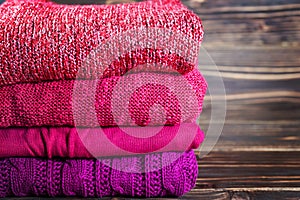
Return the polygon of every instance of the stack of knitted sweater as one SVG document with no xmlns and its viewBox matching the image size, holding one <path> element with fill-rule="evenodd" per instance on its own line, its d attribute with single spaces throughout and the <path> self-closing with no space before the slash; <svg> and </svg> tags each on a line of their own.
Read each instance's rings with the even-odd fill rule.
<svg viewBox="0 0 300 200">
<path fill-rule="evenodd" d="M 204 134 L 196 124 L 196 120 L 200 113 L 207 86 L 205 80 L 197 69 L 197 57 L 203 34 L 201 20 L 177 0 L 153 0 L 136 3 L 112 5 L 61 5 L 45 0 L 7 0 L 0 8 L 0 191 L 0 197 L 17 196 L 74 196 L 93 197 L 116 196 L 147 197 L 180 196 L 192 189 L 196 181 L 198 166 L 193 149 L 198 148 L 204 138 Z"/>
</svg>

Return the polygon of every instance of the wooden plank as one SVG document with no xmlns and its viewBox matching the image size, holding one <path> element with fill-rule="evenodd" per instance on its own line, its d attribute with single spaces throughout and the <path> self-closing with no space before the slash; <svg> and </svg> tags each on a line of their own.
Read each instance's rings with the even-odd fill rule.
<svg viewBox="0 0 300 200">
<path fill-rule="evenodd" d="M 211 45 L 221 45 L 225 46 L 226 43 L 230 46 L 233 44 L 239 45 L 237 44 L 254 45 L 260 46 L 264 45 L 268 45 L 277 44 L 283 47 L 288 46 L 299 46 L 299 31 L 297 30 L 293 31 L 292 29 L 292 31 L 276 32 L 271 33 L 267 32 L 263 33 L 254 33 L 250 32 L 242 33 L 221 33 L 223 34 L 218 33 L 214 33 L 204 32 L 206 33 L 205 38 L 203 44 L 209 43 Z"/>
<path fill-rule="evenodd" d="M 300 110 L 299 106 L 300 102 L 290 102 L 286 103 L 285 101 L 273 102 L 269 101 L 266 99 L 262 99 L 258 102 L 251 103 L 251 100 L 248 104 L 247 100 L 235 101 L 227 102 L 227 119 L 230 120 L 248 121 L 248 124 L 252 124 L 252 122 L 260 121 L 263 122 L 268 122 L 269 125 L 272 120 L 275 125 L 277 121 L 296 121 L 300 120 Z M 211 105 L 205 102 L 203 111 L 200 117 L 201 123 L 205 123 L 209 122 L 210 117 Z M 296 99 L 299 100 L 299 98 Z"/>
<path fill-rule="evenodd" d="M 204 43 L 203 47 L 207 52 L 202 51 L 199 56 L 200 67 L 201 66 L 211 65 L 211 60 L 213 60 L 217 66 L 224 66 L 255 67 L 264 67 L 262 66 L 271 67 L 300 67 L 300 59 L 298 55 L 300 55 L 300 47 L 292 47 L 270 46 L 262 46 L 260 47 L 243 45 L 239 44 L 231 43 L 232 44 L 223 43 L 219 45 L 214 45 L 214 43 Z M 207 56 L 208 54 L 211 58 L 211 59 Z"/>
<path fill-rule="evenodd" d="M 297 0 L 283 0 L 285 1 L 279 0 L 250 0 L 252 1 L 246 0 L 213 0 L 215 1 L 207 0 L 183 0 L 181 1 L 188 5 L 193 5 L 193 7 L 195 7 L 200 6 L 197 4 L 199 4 L 204 8 L 205 8 L 226 7 L 224 6 L 228 7 L 245 6 L 243 7 L 250 6 L 263 6 L 280 5 L 295 4 L 299 4 L 299 1 Z"/>
<path fill-rule="evenodd" d="M 300 192 L 300 172 L 299 168 L 300 164 L 300 152 L 263 152 L 213 152 L 199 161 L 199 176 L 196 188 L 235 188 L 237 191 L 237 188 L 260 188 L 264 189 L 271 188 L 294 188 Z"/>
<path fill-rule="evenodd" d="M 224 151 L 228 152 L 245 151 L 280 151 L 284 152 L 289 151 L 295 151 L 300 152 L 300 145 L 299 126 L 295 125 L 291 128 L 283 128 L 279 125 L 277 125 L 277 131 L 273 131 L 271 127 L 276 125 L 231 125 L 225 124 L 224 128 L 218 142 L 214 147 L 214 151 Z M 207 133 L 207 124 L 200 127 Z M 211 137 L 210 135 L 207 135 L 207 139 Z"/>
<path fill-rule="evenodd" d="M 251 79 L 238 79 L 240 78 L 233 79 L 223 78 L 224 83 L 228 100 L 238 100 L 248 98 L 250 102 L 250 100 L 255 98 L 260 99 L 265 98 L 269 103 L 271 98 L 273 98 L 274 102 L 278 101 L 274 98 L 282 98 L 283 101 L 288 98 L 299 98 L 299 94 L 300 88 L 298 87 L 299 79 L 285 80 L 277 80 L 267 81 Z M 215 87 L 212 83 L 209 87 Z M 208 99 L 210 96 L 205 97 Z"/>
<path fill-rule="evenodd" d="M 221 18 L 220 19 L 212 20 L 207 19 L 203 20 L 204 28 L 209 34 L 218 33 L 252 33 L 256 32 L 261 34 L 262 33 L 270 33 L 286 31 L 299 31 L 300 27 L 299 23 L 296 21 L 300 18 L 297 16 L 289 16 L 282 19 L 273 18 L 261 19 L 254 19 L 245 21 L 245 19 L 239 19 L 231 20 L 229 24 L 226 20 L 225 20 Z"/>
<path fill-rule="evenodd" d="M 299 198 L 299 193 L 294 191 L 270 191 L 266 189 L 265 191 L 258 191 L 254 189 L 248 189 L 246 188 L 241 191 L 237 191 L 230 189 L 219 189 L 199 190 L 192 192 L 181 199 L 194 199 L 209 200 L 213 199 L 214 200 L 231 200 L 229 199 L 236 200 L 286 200 L 298 200 Z"/>
</svg>

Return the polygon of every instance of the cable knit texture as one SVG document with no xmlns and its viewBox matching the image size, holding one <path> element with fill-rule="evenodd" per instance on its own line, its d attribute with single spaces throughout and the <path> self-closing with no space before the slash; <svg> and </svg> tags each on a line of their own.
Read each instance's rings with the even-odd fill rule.
<svg viewBox="0 0 300 200">
<path fill-rule="evenodd" d="M 175 125 L 183 122 L 194 123 L 201 111 L 204 97 L 207 87 L 206 83 L 201 74 L 198 70 L 194 70 L 183 76 L 168 74 L 142 73 L 125 75 L 127 78 L 114 77 L 110 78 L 105 78 L 97 83 L 95 97 L 90 98 L 92 89 L 95 82 L 88 80 L 66 80 L 50 82 L 17 84 L 10 86 L 6 86 L 0 87 L 0 98 L 2 102 L 0 106 L 0 127 L 19 126 L 27 127 L 34 126 L 65 126 L 63 125 L 82 127 L 114 126 L 147 125 Z M 113 105 L 112 102 L 123 103 L 127 102 L 125 98 L 129 93 L 130 100 L 128 104 Z M 134 85 L 143 85 L 132 93 L 131 90 Z M 78 87 L 84 89 L 74 90 L 74 84 Z M 120 90 L 116 89 L 117 84 L 122 86 Z M 149 81 L 152 83 L 144 85 L 145 80 Z M 162 107 L 154 107 L 155 103 Z M 97 119 L 93 119 L 95 112 Z M 74 108 L 74 104 L 79 106 Z M 74 123 L 74 116 L 76 119 Z"/>
<path fill-rule="evenodd" d="M 0 197 L 17 196 L 71 196 L 94 197 L 116 196 L 147 197 L 180 196 L 189 191 L 194 187 L 197 175 L 197 161 L 193 151 L 182 154 L 178 153 L 170 153 L 150 154 L 143 156 L 139 156 L 101 159 L 99 161 L 91 159 L 63 160 L 56 159 L 52 160 L 32 158 L 12 158 L 0 159 Z M 125 168 L 131 171 L 124 171 Z M 140 170 L 144 170 L 143 174 Z"/>
<path fill-rule="evenodd" d="M 109 5 L 95 5 L 81 6 L 61 5 L 43 0 L 9 0 L 0 6 L 0 51 L 1 63 L 0 80 L 0 85 L 27 82 L 36 82 L 48 80 L 75 79 L 75 77 L 87 79 L 97 77 L 101 71 L 101 76 L 120 76 L 139 65 L 147 63 L 158 63 L 169 66 L 161 71 L 172 68 L 182 74 L 190 72 L 195 66 L 199 50 L 199 46 L 203 36 L 203 30 L 201 21 L 198 16 L 184 6 L 180 1 L 164 0 L 157 0 L 125 4 Z M 124 33 L 129 30 L 133 30 L 138 27 L 155 28 L 173 31 L 173 33 L 180 33 L 181 37 L 167 39 L 166 35 L 159 39 L 165 42 L 162 48 L 149 48 L 143 47 L 131 50 L 113 60 L 108 60 L 108 65 L 103 68 L 91 68 L 80 73 L 78 69 L 93 49 L 97 47 L 111 37 L 119 33 Z M 142 33 L 132 36 L 130 40 L 137 38 L 139 42 L 151 40 L 156 41 L 158 36 L 146 34 L 145 38 Z M 128 48 L 128 41 L 122 41 L 118 46 L 118 50 Z M 116 54 L 113 50 L 107 50 L 110 55 Z M 158 71 L 150 65 L 148 70 Z M 167 49 L 165 45 L 170 45 Z"/>
</svg>

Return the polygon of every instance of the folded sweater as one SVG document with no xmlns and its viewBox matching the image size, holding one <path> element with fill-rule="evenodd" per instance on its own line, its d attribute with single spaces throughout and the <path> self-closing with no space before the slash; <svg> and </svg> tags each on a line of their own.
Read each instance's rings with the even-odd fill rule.
<svg viewBox="0 0 300 200">
<path fill-rule="evenodd" d="M 184 6 L 180 1 L 158 0 L 112 5 L 61 5 L 45 0 L 7 0 L 0 8 L 0 85 L 29 82 L 37 82 L 51 80 L 73 79 L 77 78 L 88 79 L 115 76 L 120 76 L 134 68 L 147 63 L 157 63 L 165 66 L 160 69 L 151 65 L 142 66 L 147 70 L 162 71 L 175 70 L 182 74 L 187 73 L 194 69 L 203 36 L 203 30 L 201 21 L 198 16 Z M 100 61 L 103 57 L 103 63 L 94 65 L 95 61 Z M 82 66 L 85 70 L 79 70 Z"/>
<path fill-rule="evenodd" d="M 55 159 L 51 160 L 32 158 L 10 158 L 0 159 L 0 197 L 17 196 L 49 196 L 53 197 L 60 196 L 104 197 L 109 196 L 150 197 L 180 196 L 189 191 L 194 187 L 196 180 L 198 170 L 197 161 L 193 151 L 185 153 L 165 153 L 149 154 L 142 156 L 111 158 L 97 160 L 91 159 L 66 159 Z"/>
<path fill-rule="evenodd" d="M 2 102 L 0 105 L 0 127 L 9 127 L 56 126 L 96 127 L 103 126 L 120 126 L 173 125 L 183 123 L 194 123 L 202 109 L 203 100 L 207 87 L 205 80 L 198 70 L 194 70 L 184 75 L 151 73 L 149 72 L 125 75 L 121 77 L 104 78 L 98 81 L 88 80 L 66 80 L 36 83 L 27 83 L 4 86 L 0 87 L 0 98 Z"/>
<path fill-rule="evenodd" d="M 116 127 L 108 128 L 83 128 L 53 127 L 19 128 L 12 128 L 0 129 L 0 158 L 7 157 L 44 157 L 51 158 L 55 157 L 72 158 L 88 158 L 108 156 L 115 156 L 141 154 L 157 152 L 178 151 L 185 151 L 198 148 L 204 138 L 204 134 L 199 128 L 197 124 L 183 124 L 173 126 L 157 127 L 129 128 L 131 127 L 121 128 Z"/>
</svg>

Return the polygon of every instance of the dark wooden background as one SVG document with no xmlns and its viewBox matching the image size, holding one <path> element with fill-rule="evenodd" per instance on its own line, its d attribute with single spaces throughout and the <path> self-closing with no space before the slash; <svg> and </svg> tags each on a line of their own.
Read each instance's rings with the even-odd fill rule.
<svg viewBox="0 0 300 200">
<path fill-rule="evenodd" d="M 183 2 L 202 18 L 206 32 L 204 46 L 222 73 L 227 95 L 227 115 L 225 125 L 219 141 L 212 152 L 206 157 L 199 161 L 199 176 L 196 188 L 184 198 L 189 199 L 234 199 L 238 200 L 263 199 L 300 199 L 300 0 L 188 0 Z M 204 112 L 201 118 L 203 127 L 208 127 L 209 118 L 210 102 L 206 101 Z M 213 72 L 207 74 L 213 76 Z"/>
<path fill-rule="evenodd" d="M 284 199 L 300 199 L 300 0 L 183 0 L 183 3 L 199 15 L 203 20 L 205 31 L 205 38 L 203 45 L 218 67 L 222 74 L 227 94 L 227 116 L 222 134 L 217 144 L 211 153 L 204 158 L 199 159 L 199 175 L 196 188 L 181 199 L 229 199 L 242 200 L 261 199 L 265 200 Z M 202 128 L 206 130 L 209 124 L 211 104 L 208 96 L 205 102 L 205 106 L 201 119 Z M 209 62 L 204 60 L 203 72 L 205 76 L 212 77 L 216 75 L 210 68 Z M 107 0 L 107 3 L 116 3 L 116 0 Z M 123 198 L 113 198 L 119 200 Z"/>
</svg>

